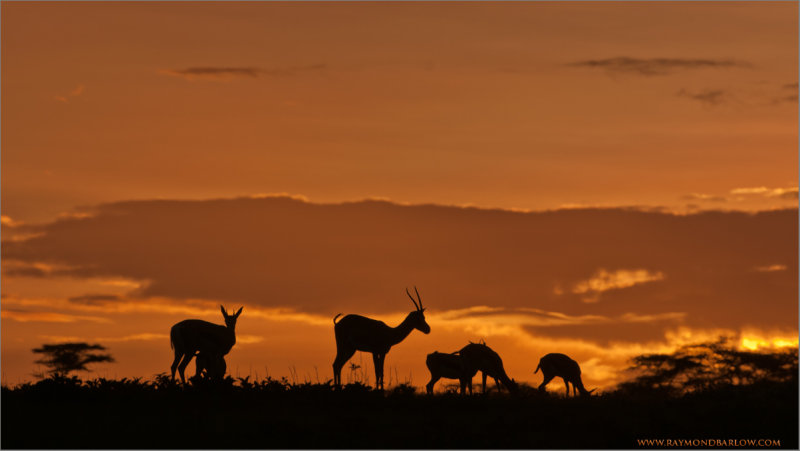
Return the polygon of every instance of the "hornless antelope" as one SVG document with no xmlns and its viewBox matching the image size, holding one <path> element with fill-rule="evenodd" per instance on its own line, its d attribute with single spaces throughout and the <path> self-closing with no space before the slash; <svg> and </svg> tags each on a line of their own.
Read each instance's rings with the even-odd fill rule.
<svg viewBox="0 0 800 451">
<path fill-rule="evenodd" d="M 515 392 L 518 388 L 516 382 L 509 378 L 506 373 L 503 366 L 502 360 L 496 352 L 483 343 L 470 343 L 458 352 L 463 360 L 464 374 L 470 374 L 474 375 L 479 369 L 482 373 L 482 387 L 484 394 L 486 391 L 486 382 L 487 376 L 491 376 L 495 381 L 497 386 L 500 387 L 501 383 L 511 392 Z M 471 392 L 471 377 L 468 386 L 469 384 Z"/>
<path fill-rule="evenodd" d="M 431 381 L 426 385 L 427 393 L 432 395 L 434 385 L 440 378 L 457 379 L 460 381 L 460 393 L 464 395 L 466 386 L 469 388 L 469 393 L 472 394 L 472 379 L 477 372 L 477 369 L 472 369 L 471 373 L 467 372 L 462 358 L 459 352 L 449 353 L 443 353 L 435 352 L 427 355 L 426 364 L 431 374 Z"/>
<path fill-rule="evenodd" d="M 566 389 L 566 396 L 569 397 L 570 393 L 570 383 L 572 383 L 573 391 L 573 395 L 577 395 L 579 391 L 582 396 L 588 396 L 595 390 L 587 391 L 584 386 L 581 379 L 581 371 L 578 363 L 562 353 L 550 353 L 541 358 L 537 367 L 533 374 L 536 374 L 541 368 L 544 378 L 538 389 L 544 392 L 548 383 L 555 377 L 561 377 L 565 383 Z"/>
<path fill-rule="evenodd" d="M 181 321 L 172 327 L 170 333 L 171 345 L 174 350 L 174 360 L 171 366 L 171 378 L 175 380 L 175 371 L 177 367 L 182 381 L 185 382 L 184 372 L 186 367 L 198 351 L 203 354 L 223 356 L 227 354 L 236 342 L 235 331 L 236 321 L 244 308 L 240 308 L 234 315 L 228 315 L 224 308 L 220 306 L 226 326 L 219 325 L 202 320 L 192 319 Z"/>
<path fill-rule="evenodd" d="M 337 387 L 341 385 L 341 371 L 343 366 L 353 355 L 357 351 L 372 353 L 375 370 L 377 388 L 383 389 L 384 384 L 383 373 L 385 357 L 393 345 L 401 343 L 415 328 L 426 334 L 430 333 L 430 327 L 425 320 L 421 299 L 415 286 L 418 304 L 406 289 L 406 292 L 416 307 L 415 311 L 410 312 L 400 325 L 393 327 L 388 326 L 384 322 L 353 314 L 346 315 L 337 323 L 336 319 L 342 314 L 336 315 L 333 320 L 337 350 L 337 354 L 333 363 L 334 383 Z"/>
<path fill-rule="evenodd" d="M 197 353 L 195 357 L 196 369 L 195 377 L 201 377 L 204 370 L 206 375 L 211 379 L 219 380 L 223 379 L 226 371 L 226 363 L 223 355 L 216 353 Z"/>
</svg>

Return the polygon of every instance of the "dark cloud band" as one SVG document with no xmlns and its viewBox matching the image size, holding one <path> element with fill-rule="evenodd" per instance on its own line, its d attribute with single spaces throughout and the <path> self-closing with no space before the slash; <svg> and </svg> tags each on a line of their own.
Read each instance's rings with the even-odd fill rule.
<svg viewBox="0 0 800 451">
<path fill-rule="evenodd" d="M 379 200 L 339 204 L 316 204 L 288 198 L 242 198 L 201 201 L 144 201 L 115 203 L 96 207 L 92 216 L 65 218 L 43 226 L 22 226 L 33 238 L 2 242 L 3 257 L 26 265 L 47 262 L 60 271 L 39 277 L 120 278 L 141 281 L 145 284 L 130 296 L 209 300 L 321 314 L 401 312 L 410 307 L 404 292 L 405 286 L 418 285 L 429 309 L 442 311 L 482 306 L 510 309 L 537 309 L 577 317 L 596 315 L 619 317 L 628 313 L 653 316 L 669 312 L 686 312 L 685 324 L 698 327 L 785 326 L 780 318 L 796 318 L 797 280 L 797 208 L 752 214 L 739 212 L 708 212 L 686 215 L 628 209 L 579 209 L 526 213 L 429 205 L 405 206 Z M 589 305 L 575 286 L 601 272 L 621 276 L 640 269 L 659 276 L 657 282 L 617 284 Z M 786 265 L 787 271 L 764 273 L 751 270 L 766 263 Z M 88 295 L 71 302 L 108 302 Z M 771 299 L 768 306 L 758 300 Z"/>
<path fill-rule="evenodd" d="M 261 76 L 282 77 L 295 76 L 305 72 L 311 72 L 325 70 L 326 64 L 312 64 L 303 66 L 294 66 L 282 68 L 264 69 L 253 67 L 191 67 L 183 69 L 174 69 L 163 71 L 163 73 L 188 79 L 215 79 L 238 78 L 257 78 Z"/>
<path fill-rule="evenodd" d="M 751 67 L 751 63 L 726 59 L 696 59 L 674 58 L 655 58 L 647 59 L 628 57 L 617 57 L 608 59 L 576 61 L 567 66 L 603 69 L 614 72 L 627 73 L 645 76 L 666 75 L 677 71 L 695 69 L 709 69 L 740 68 Z"/>
</svg>

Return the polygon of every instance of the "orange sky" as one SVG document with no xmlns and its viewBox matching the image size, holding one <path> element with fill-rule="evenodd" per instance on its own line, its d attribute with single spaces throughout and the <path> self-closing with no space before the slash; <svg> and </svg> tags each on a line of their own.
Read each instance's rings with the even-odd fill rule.
<svg viewBox="0 0 800 451">
<path fill-rule="evenodd" d="M 541 3 L 58 3 L 2 2 L 2 382 L 26 380 L 35 369 L 31 349 L 46 341 L 87 340 L 107 344 L 119 363 L 98 366 L 99 375 L 149 376 L 167 370 L 171 360 L 167 336 L 170 325 L 189 316 L 221 323 L 218 306 L 246 306 L 239 323 L 240 341 L 227 359 L 232 373 L 284 376 L 296 367 L 299 379 L 329 379 L 335 350 L 331 318 L 337 313 L 362 313 L 396 324 L 412 306 L 402 290 L 417 284 L 428 309 L 431 336 L 414 333 L 389 354 L 385 365 L 420 386 L 428 380 L 423 357 L 434 350 L 452 351 L 481 338 L 501 354 L 512 377 L 538 384 L 532 372 L 544 352 L 566 352 L 581 362 L 588 385 L 608 386 L 621 379 L 625 360 L 636 353 L 668 350 L 683 342 L 730 333 L 746 346 L 797 341 L 798 32 L 796 3 L 545 2 Z"/>
</svg>

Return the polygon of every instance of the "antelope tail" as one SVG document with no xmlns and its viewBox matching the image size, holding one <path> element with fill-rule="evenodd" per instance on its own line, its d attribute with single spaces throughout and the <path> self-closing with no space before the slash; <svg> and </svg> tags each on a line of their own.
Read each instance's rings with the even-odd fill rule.
<svg viewBox="0 0 800 451">
<path fill-rule="evenodd" d="M 534 373 L 535 374 L 540 370 L 541 362 L 537 365 L 536 371 L 535 369 Z"/>
<path fill-rule="evenodd" d="M 333 319 L 334 326 L 335 325 L 338 323 L 336 321 L 338 317 L 342 315 L 342 313 L 340 313 L 336 315 Z"/>
</svg>

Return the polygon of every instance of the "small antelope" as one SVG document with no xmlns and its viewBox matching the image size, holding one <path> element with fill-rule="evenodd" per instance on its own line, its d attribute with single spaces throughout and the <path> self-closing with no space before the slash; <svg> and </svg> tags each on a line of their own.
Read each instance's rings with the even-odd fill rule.
<svg viewBox="0 0 800 451">
<path fill-rule="evenodd" d="M 544 392 L 548 383 L 555 377 L 561 377 L 565 383 L 566 389 L 566 396 L 569 397 L 570 393 L 570 382 L 572 385 L 573 391 L 573 395 L 577 395 L 579 391 L 582 396 L 588 396 L 595 390 L 587 391 L 584 386 L 581 379 L 581 371 L 578 363 L 567 356 L 559 353 L 550 353 L 541 358 L 537 367 L 533 374 L 536 374 L 541 368 L 544 378 L 538 389 Z"/>
<path fill-rule="evenodd" d="M 205 371 L 205 375 L 211 379 L 219 380 L 223 379 L 226 371 L 226 363 L 223 355 L 216 353 L 197 353 L 195 357 L 196 369 L 195 377 L 202 377 L 203 370 Z"/>
<path fill-rule="evenodd" d="M 482 387 L 484 394 L 486 391 L 486 382 L 487 376 L 491 376 L 495 381 L 497 386 L 500 387 L 501 383 L 511 392 L 515 392 L 518 388 L 516 382 L 508 377 L 504 369 L 502 361 L 499 355 L 484 343 L 471 343 L 471 342 L 457 353 L 462 357 L 465 374 L 474 374 L 479 370 L 482 374 Z M 471 393 L 471 377 L 469 383 Z"/>
<path fill-rule="evenodd" d="M 469 387 L 469 393 L 472 394 L 472 379 L 478 371 L 474 368 L 471 373 L 466 370 L 463 360 L 459 352 L 449 353 L 444 353 L 434 352 L 427 355 L 426 361 L 426 365 L 431 374 L 431 379 L 426 386 L 427 394 L 432 394 L 434 385 L 440 378 L 457 379 L 460 381 L 460 393 L 465 395 L 465 388 Z"/>
<path fill-rule="evenodd" d="M 171 377 L 174 382 L 176 368 L 178 369 L 181 380 L 185 382 L 184 372 L 186 367 L 198 351 L 202 354 L 225 356 L 236 343 L 235 330 L 236 321 L 244 308 L 240 308 L 234 315 L 228 315 L 223 306 L 219 306 L 225 320 L 225 326 L 220 325 L 201 320 L 193 319 L 181 321 L 172 327 L 170 333 L 170 343 L 174 351 L 174 358 L 171 368 Z"/>
<path fill-rule="evenodd" d="M 411 299 L 416 308 L 396 327 L 389 327 L 384 322 L 353 314 L 346 315 L 337 323 L 336 319 L 343 314 L 336 315 L 333 320 L 337 350 L 337 354 L 333 363 L 334 383 L 337 387 L 341 385 L 341 372 L 342 368 L 355 352 L 359 351 L 372 353 L 375 370 L 377 388 L 383 389 L 384 385 L 383 373 L 385 357 L 393 345 L 400 343 L 415 329 L 419 330 L 425 334 L 430 334 L 430 326 L 425 322 L 424 309 L 418 292 L 415 286 L 417 301 L 412 297 L 406 288 L 406 293 Z"/>
</svg>

